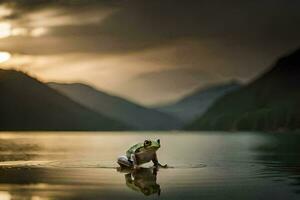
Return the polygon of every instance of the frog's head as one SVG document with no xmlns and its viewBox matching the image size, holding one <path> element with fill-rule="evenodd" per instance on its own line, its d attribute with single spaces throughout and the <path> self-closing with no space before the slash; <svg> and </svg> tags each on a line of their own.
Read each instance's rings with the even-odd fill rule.
<svg viewBox="0 0 300 200">
<path fill-rule="evenodd" d="M 148 150 L 155 150 L 155 151 L 159 149 L 160 147 L 160 140 L 158 139 L 156 140 L 145 140 L 144 143 L 144 148 Z"/>
</svg>

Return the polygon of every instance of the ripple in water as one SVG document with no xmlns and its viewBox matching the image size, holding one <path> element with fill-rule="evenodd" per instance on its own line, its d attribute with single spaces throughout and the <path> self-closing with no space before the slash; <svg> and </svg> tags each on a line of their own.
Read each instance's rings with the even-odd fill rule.
<svg viewBox="0 0 300 200">
<path fill-rule="evenodd" d="M 70 160 L 66 161 L 10 161 L 0 162 L 0 168 L 14 168 L 21 167 L 34 168 L 38 167 L 43 168 L 94 168 L 111 169 L 115 169 L 120 166 L 116 163 L 109 161 L 101 161 L 103 162 L 95 161 L 91 161 L 73 160 Z M 188 169 L 203 168 L 208 166 L 202 163 L 196 164 L 191 164 L 187 163 L 185 164 L 168 164 L 167 170 L 168 169 Z"/>
</svg>

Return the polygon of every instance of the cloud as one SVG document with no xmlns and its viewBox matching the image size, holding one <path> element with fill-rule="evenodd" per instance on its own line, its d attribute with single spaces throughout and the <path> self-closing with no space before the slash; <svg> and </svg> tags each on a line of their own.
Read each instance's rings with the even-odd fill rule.
<svg viewBox="0 0 300 200">
<path fill-rule="evenodd" d="M 299 11 L 300 1 L 272 0 L 257 0 L 247 1 L 229 0 L 225 1 L 215 0 L 188 0 L 184 1 L 162 0 L 37 0 L 1 0 L 0 9 L 5 10 L 2 15 L 3 23 L 9 23 L 10 33 L 1 39 L 0 50 L 31 57 L 33 67 L 29 69 L 46 80 L 57 77 L 61 80 L 83 80 L 106 90 L 116 90 L 117 86 L 140 74 L 177 70 L 187 77 L 190 71 L 202 74 L 215 74 L 213 81 L 217 82 L 232 79 L 237 79 L 249 81 L 265 70 L 279 56 L 289 50 L 297 47 L 300 43 L 300 15 Z M 193 87 L 204 85 L 209 82 L 202 77 L 200 81 L 191 85 L 185 77 L 178 86 L 188 90 Z M 163 76 L 166 82 L 173 80 L 179 73 L 171 73 L 173 77 Z M 169 93 L 165 90 L 165 96 L 175 94 L 178 90 L 170 89 Z M 144 91 L 149 81 L 139 85 Z M 117 92 L 124 93 L 128 88 Z M 157 92 L 157 97 L 164 94 Z M 141 91 L 139 96 L 144 96 Z"/>
<path fill-rule="evenodd" d="M 27 1 L 15 0 L 9 4 L 14 10 L 13 15 L 18 12 L 23 14 L 11 21 L 17 25 L 37 28 L 42 27 L 51 27 L 49 33 L 51 38 L 68 37 L 72 44 L 64 43 L 71 46 L 66 51 L 80 51 L 83 43 L 96 43 L 100 48 L 87 48 L 83 47 L 82 51 L 121 52 L 137 51 L 168 44 L 178 40 L 217 40 L 220 46 L 228 47 L 227 44 L 256 48 L 265 48 L 269 51 L 275 48 L 284 48 L 289 47 L 296 41 L 300 41 L 299 37 L 300 29 L 299 25 L 300 15 L 297 9 L 300 5 L 299 1 L 269 0 L 257 0 L 245 2 L 231 0 L 227 1 L 207 0 L 191 1 L 173 1 L 169 0 L 159 1 L 136 0 L 120 1 L 106 0 L 100 1 L 90 0 L 31 0 Z M 80 36 L 78 45 L 74 45 Z"/>
<path fill-rule="evenodd" d="M 155 45 L 165 41 L 175 40 L 185 38 L 191 38 L 204 40 L 207 39 L 216 39 L 228 41 L 238 44 L 242 41 L 245 44 L 257 43 L 265 41 L 280 43 L 284 43 L 290 40 L 297 38 L 300 31 L 300 29 L 297 25 L 300 19 L 300 15 L 297 8 L 300 6 L 300 2 L 296 1 L 289 2 L 282 0 L 242 1 L 219 1 L 215 0 L 185 1 L 172 1 L 168 0 L 162 1 L 151 1 L 138 0 L 134 1 L 130 1 L 125 5 L 116 13 L 105 21 L 101 26 L 102 30 L 108 34 L 112 34 L 117 37 L 137 43 L 147 45 L 151 44 Z M 277 40 L 280 36 L 281 40 Z"/>
<path fill-rule="evenodd" d="M 29 12 L 42 9 L 51 7 L 72 8 L 82 8 L 87 7 L 102 6 L 100 7 L 109 6 L 116 6 L 123 0 L 0 0 L 0 4 L 4 5 L 10 8 L 12 8 L 20 12 Z"/>
</svg>

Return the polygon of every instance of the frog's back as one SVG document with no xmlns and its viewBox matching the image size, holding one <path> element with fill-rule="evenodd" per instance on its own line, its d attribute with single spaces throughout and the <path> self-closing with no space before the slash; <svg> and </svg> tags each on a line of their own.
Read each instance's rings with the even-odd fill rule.
<svg viewBox="0 0 300 200">
<path fill-rule="evenodd" d="M 137 150 L 143 147 L 143 143 L 138 143 L 134 145 L 127 150 L 126 155 L 129 160 L 131 155 L 132 154 L 136 153 Z"/>
</svg>

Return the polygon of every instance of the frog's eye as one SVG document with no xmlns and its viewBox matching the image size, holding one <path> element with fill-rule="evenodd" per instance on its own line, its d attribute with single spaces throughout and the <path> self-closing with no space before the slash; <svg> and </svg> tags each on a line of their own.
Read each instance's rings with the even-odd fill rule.
<svg viewBox="0 0 300 200">
<path fill-rule="evenodd" d="M 160 146 L 160 139 L 157 139 L 157 142 Z"/>
<path fill-rule="evenodd" d="M 151 141 L 149 140 L 145 140 L 144 143 L 145 148 L 147 146 L 151 146 Z"/>
</svg>

